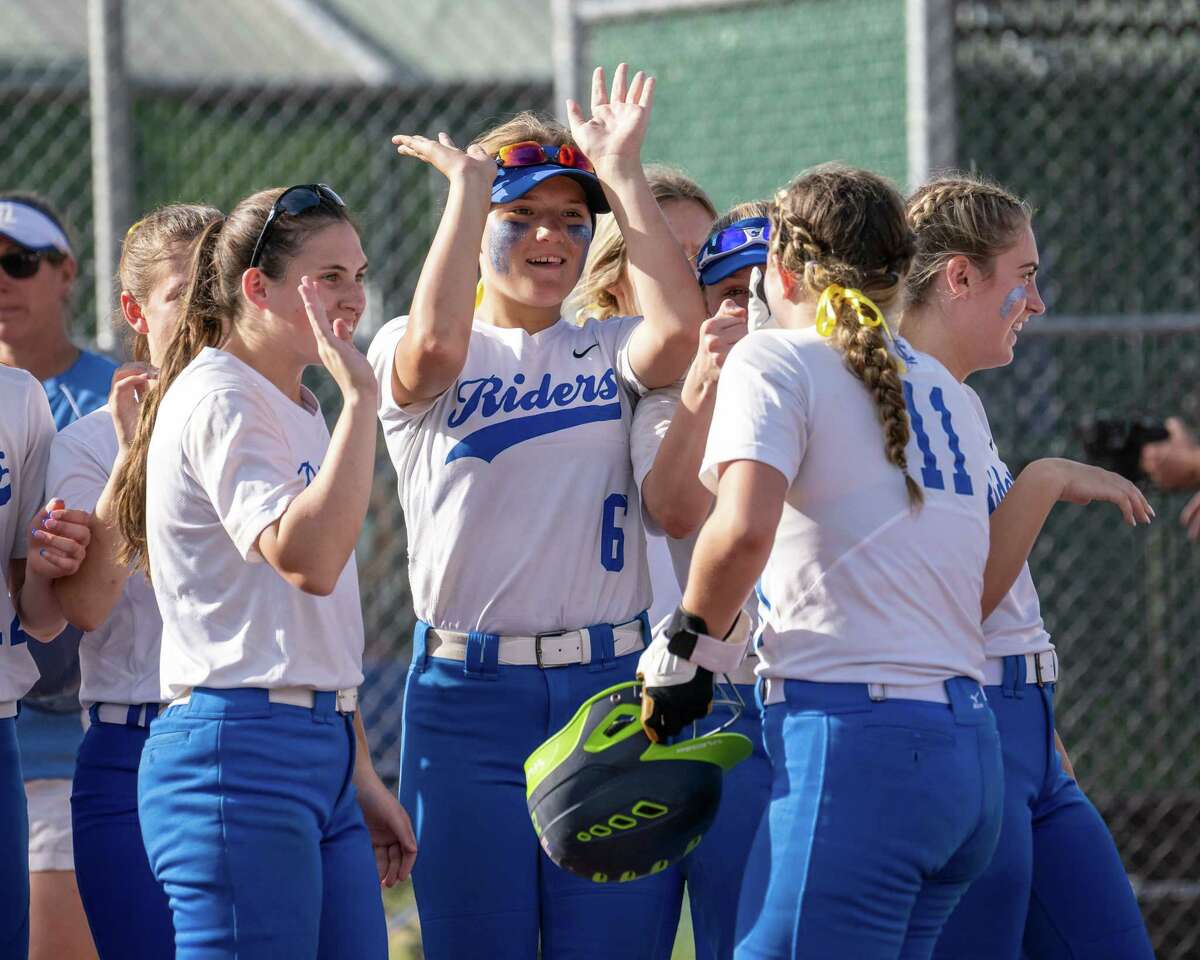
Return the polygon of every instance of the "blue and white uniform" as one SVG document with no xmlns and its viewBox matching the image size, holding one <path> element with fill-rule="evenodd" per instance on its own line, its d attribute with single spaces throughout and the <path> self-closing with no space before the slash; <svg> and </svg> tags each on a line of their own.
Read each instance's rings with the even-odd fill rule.
<svg viewBox="0 0 1200 960">
<path fill-rule="evenodd" d="M 754 835 L 770 795 L 771 780 L 770 762 L 763 745 L 760 708 L 755 695 L 756 655 L 751 651 L 731 678 L 744 705 L 740 717 L 727 729 L 745 735 L 755 747 L 751 756 L 728 772 L 723 779 L 721 804 L 713 824 L 705 834 L 703 843 L 679 865 L 687 886 L 697 960 L 716 960 L 733 956 L 738 895 Z M 655 625 L 680 605 L 699 531 L 679 540 L 665 535 L 647 514 L 645 518 L 654 599 L 650 616 Z M 631 457 L 637 488 L 641 491 L 680 402 L 681 388 L 674 386 L 649 391 L 636 405 L 631 432 Z M 699 733 L 711 731 L 729 719 L 723 709 L 716 709 L 696 725 Z M 753 593 L 745 605 L 754 623 L 758 620 L 758 596 Z M 665 575 L 655 576 L 655 553 L 667 561 Z"/>
<path fill-rule="evenodd" d="M 582 701 L 608 686 L 631 679 L 648 634 L 643 613 L 650 601 L 640 507 L 630 463 L 629 434 L 634 398 L 645 391 L 628 363 L 628 345 L 638 317 L 575 325 L 563 319 L 534 335 L 475 321 L 464 368 L 451 388 L 431 399 L 400 407 L 392 394 L 393 357 L 408 320 L 402 316 L 384 325 L 368 352 L 381 386 L 380 415 L 408 530 L 410 581 L 418 624 L 405 698 L 400 797 L 413 816 L 421 849 L 413 874 L 425 953 L 431 960 L 476 956 L 525 960 L 540 953 L 549 960 L 606 956 L 669 957 L 675 932 L 667 909 L 678 879 L 672 870 L 625 887 L 597 885 L 556 868 L 540 849 L 526 810 L 523 760 L 569 719 Z"/>
<path fill-rule="evenodd" d="M 0 899 L 0 956 L 20 960 L 28 954 L 28 825 L 16 728 L 18 702 L 35 683 L 39 674 L 29 649 L 30 639 L 20 630 L 7 584 L 10 561 L 26 558 L 30 523 L 43 504 L 45 470 L 55 429 L 45 395 L 35 378 L 21 370 L 0 366 L 0 408 L 6 412 L 0 420 L 0 550 L 4 559 L 5 590 L 0 591 L 0 813 L 4 826 L 0 830 L 0 883 L 4 892 Z"/>
<path fill-rule="evenodd" d="M 162 623 L 151 586 L 142 573 L 131 575 L 105 624 L 82 636 L 79 652 L 81 679 L 80 700 L 91 721 L 79 750 L 71 798 L 75 870 L 82 900 L 100 959 L 153 960 L 173 955 L 174 937 L 166 895 L 148 867 L 137 812 L 137 770 L 148 727 L 159 711 L 159 651 Z M 45 486 L 74 509 L 93 511 L 110 476 L 119 449 L 111 413 L 105 406 L 64 428 L 53 441 Z"/>
<path fill-rule="evenodd" d="M 171 703 L 153 724 L 142 754 L 138 778 L 140 820 L 150 865 L 170 898 L 178 960 L 350 957 L 381 960 L 387 956 L 386 932 L 373 853 L 351 779 L 355 760 L 354 692 L 362 680 L 363 629 L 355 563 L 352 556 L 329 596 L 308 595 L 291 585 L 263 559 L 256 546 L 260 533 L 279 518 L 319 471 L 330 440 L 317 400 L 302 388 L 302 405 L 293 402 L 257 371 L 225 351 L 206 347 L 168 388 L 159 410 L 147 460 L 147 539 L 152 581 L 163 622 L 159 697 Z"/>
<path fill-rule="evenodd" d="M 934 955 L 941 960 L 1018 960 L 1023 956 L 1044 960 L 1153 960 L 1153 949 L 1117 849 L 1099 813 L 1074 780 L 1064 773 L 1054 742 L 1054 693 L 1058 676 L 1058 659 L 1042 620 L 1037 593 L 1027 564 L 1012 589 L 984 622 L 986 694 L 996 716 L 1003 749 L 1005 785 L 1003 825 L 997 850 L 984 874 L 974 881 L 944 928 Z M 987 465 L 989 512 L 998 506 L 1014 480 L 996 449 L 983 405 L 973 390 L 963 387 L 989 437 L 990 460 Z"/>
<path fill-rule="evenodd" d="M 946 917 L 971 880 L 983 870 L 994 849 L 1000 823 L 1002 775 L 998 733 L 981 686 L 984 662 L 979 606 L 988 549 L 987 491 L 983 470 L 988 443 L 960 386 L 939 362 L 898 342 L 913 428 L 907 450 L 910 473 L 924 486 L 924 506 L 911 509 L 899 470 L 886 460 L 876 405 L 836 348 L 812 329 L 755 331 L 733 347 L 724 367 L 701 477 L 714 490 L 719 465 L 746 459 L 776 468 L 790 483 L 761 586 L 771 603 L 757 641 L 764 736 L 774 773 L 771 801 L 758 830 L 742 887 L 738 918 L 738 960 L 802 957 L 894 958 L 927 956 Z"/>
<path fill-rule="evenodd" d="M 17 724 L 30 818 L 30 866 L 32 871 L 72 870 L 74 862 L 69 799 L 76 758 L 84 734 L 79 701 L 80 670 L 79 651 L 81 631 L 70 625 L 50 643 L 35 643 L 32 650 L 41 677 L 24 699 Z M 42 381 L 56 426 L 60 431 L 106 404 L 116 364 L 107 357 L 81 350 L 76 360 L 65 372 Z"/>
</svg>

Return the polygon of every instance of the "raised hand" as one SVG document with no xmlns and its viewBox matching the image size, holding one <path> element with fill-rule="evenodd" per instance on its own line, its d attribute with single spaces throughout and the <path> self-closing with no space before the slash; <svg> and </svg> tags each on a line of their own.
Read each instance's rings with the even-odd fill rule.
<svg viewBox="0 0 1200 960">
<path fill-rule="evenodd" d="M 413 157 L 431 165 L 452 181 L 459 179 L 490 188 L 497 172 L 496 162 L 479 144 L 472 144 L 464 150 L 458 148 L 447 133 L 440 132 L 436 141 L 419 135 L 394 135 L 391 140 L 400 156 Z"/>
<path fill-rule="evenodd" d="M 591 119 L 586 118 L 578 103 L 567 100 L 567 114 L 573 140 L 592 162 L 603 179 L 606 174 L 630 165 L 640 166 L 640 154 L 651 112 L 655 79 L 638 70 L 627 85 L 628 65 L 622 62 L 616 69 L 610 95 L 606 90 L 604 69 L 598 66 L 593 75 L 591 97 Z"/>
<path fill-rule="evenodd" d="M 56 498 L 49 501 L 43 509 L 33 518 L 27 553 L 27 568 L 47 580 L 72 575 L 79 569 L 91 539 L 89 524 L 90 514 L 86 511 L 66 509 L 64 501 Z"/>
<path fill-rule="evenodd" d="M 339 316 L 330 321 L 321 298 L 317 281 L 308 276 L 303 276 L 298 289 L 313 331 L 320 359 L 345 396 L 355 393 L 368 393 L 373 399 L 376 395 L 377 384 L 372 367 L 367 359 L 352 342 L 353 328 L 349 322 Z"/>
<path fill-rule="evenodd" d="M 1091 465 L 1063 459 L 1054 461 L 1062 482 L 1059 500 L 1084 505 L 1097 500 L 1114 504 L 1121 512 L 1126 522 L 1135 527 L 1139 523 L 1149 524 L 1156 514 L 1141 491 L 1135 484 L 1116 473 Z"/>
<path fill-rule="evenodd" d="M 108 404 L 117 437 L 120 453 L 127 452 L 135 436 L 140 412 L 140 405 L 157 381 L 157 371 L 147 363 L 132 362 L 119 367 L 113 377 Z"/>
</svg>

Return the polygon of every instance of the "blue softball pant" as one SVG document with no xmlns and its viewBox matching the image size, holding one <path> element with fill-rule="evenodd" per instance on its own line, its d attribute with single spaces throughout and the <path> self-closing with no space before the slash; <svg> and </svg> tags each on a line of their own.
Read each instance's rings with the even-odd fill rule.
<svg viewBox="0 0 1200 960">
<path fill-rule="evenodd" d="M 0 915 L 0 957 L 24 960 L 28 954 L 29 922 L 28 823 L 27 810 L 16 730 L 16 717 L 0 718 L 0 815 L 3 819 L 4 828 L 0 833 Z"/>
<path fill-rule="evenodd" d="M 99 721 L 95 705 L 90 711 L 92 721 L 79 748 L 71 797 L 75 871 L 81 898 L 100 960 L 171 960 L 175 956 L 174 935 L 167 895 L 152 873 L 143 843 L 138 811 L 138 768 L 148 729 L 137 724 L 143 709 L 148 722 L 157 714 L 158 704 L 130 707 L 130 721 L 124 725 Z"/>
<path fill-rule="evenodd" d="M 999 736 L 979 684 L 955 677 L 944 684 L 951 704 L 899 699 L 872 701 L 866 685 L 784 681 L 784 701 L 765 706 L 763 724 L 766 748 L 774 769 L 771 799 L 756 836 L 740 895 L 737 960 L 853 958 L 857 960 L 913 960 L 930 956 L 940 930 L 964 891 L 988 864 L 999 834 L 1003 788 Z"/>
<path fill-rule="evenodd" d="M 1027 683 L 1025 657 L 1005 657 L 1003 684 L 985 688 L 996 717 L 1002 743 L 1005 783 L 1003 824 L 997 849 L 984 874 L 972 884 L 943 930 L 935 951 L 937 960 L 1020 960 L 1153 960 L 1154 955 L 1139 909 L 1115 845 L 1099 813 L 1073 779 L 1065 774 L 1054 746 L 1054 684 Z"/>
<path fill-rule="evenodd" d="M 724 775 L 721 803 L 715 820 L 697 848 L 680 863 L 689 898 L 696 960 L 730 960 L 734 952 L 738 901 L 743 878 L 755 835 L 771 794 L 772 775 L 762 736 L 762 715 L 753 684 L 738 684 L 737 690 L 745 706 L 741 715 L 727 730 L 747 737 L 754 746 L 753 754 Z M 716 729 L 730 716 L 719 707 L 697 725 L 700 735 Z"/>
<path fill-rule="evenodd" d="M 175 926 L 176 960 L 385 960 L 388 952 L 386 927 L 373 852 L 351 779 L 356 755 L 352 716 L 336 713 L 334 693 L 318 692 L 313 709 L 269 702 L 267 690 L 196 688 L 187 704 L 170 707 L 153 723 L 143 750 L 138 777 L 138 807 L 149 864 L 168 896 Z"/>
<path fill-rule="evenodd" d="M 418 624 L 404 699 L 400 799 L 412 817 L 420 851 L 412 874 L 426 960 L 486 957 L 490 960 L 535 960 L 539 955 L 546 960 L 666 960 L 672 952 L 682 886 L 677 867 L 626 884 L 597 884 L 561 870 L 542 852 L 527 810 L 523 763 L 532 751 L 570 720 L 584 700 L 610 686 L 634 679 L 638 653 L 617 657 L 601 652 L 594 663 L 547 667 L 498 664 L 498 636 L 472 633 L 465 662 L 427 656 L 424 624 Z"/>
</svg>

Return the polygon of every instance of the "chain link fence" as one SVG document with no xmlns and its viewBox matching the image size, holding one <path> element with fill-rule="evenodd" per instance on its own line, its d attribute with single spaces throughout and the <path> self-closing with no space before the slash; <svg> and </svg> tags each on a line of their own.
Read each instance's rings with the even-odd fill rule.
<svg viewBox="0 0 1200 960">
<path fill-rule="evenodd" d="M 371 265 L 367 314 L 360 328 L 363 347 L 383 321 L 405 311 L 441 210 L 444 178 L 415 161 L 397 159 L 389 139 L 394 132 L 447 133 L 463 144 L 495 121 L 527 108 L 551 113 L 549 49 L 551 26 L 548 0 L 456 0 L 400 5 L 381 0 L 257 0 L 252 5 L 229 0 L 124 0 L 90 0 L 124 16 L 123 55 L 115 64 L 120 94 L 127 98 L 129 143 L 120 145 L 129 165 L 113 172 L 130 196 L 127 224 L 157 204 L 178 200 L 205 201 L 225 209 L 259 187 L 317 181 L 333 184 L 358 218 Z M 111 303 L 96 309 L 93 171 L 94 83 L 90 83 L 86 0 L 5 0 L 4 25 L 0 38 L 0 189 L 37 190 L 59 205 L 76 229 L 80 274 L 73 330 L 82 343 L 107 332 Z M 406 538 L 392 469 L 380 438 L 374 498 L 358 552 L 367 640 L 363 704 L 380 772 L 393 779 L 398 773 L 401 698 L 413 620 L 406 573 Z M 337 394 L 327 377 L 316 371 L 309 377 L 331 417 L 337 413 Z"/>
<path fill-rule="evenodd" d="M 1079 426 L 1090 418 L 1180 415 L 1200 426 L 1200 216 L 1200 0 L 777 0 L 432 0 L 419 4 L 369 0 L 7 0 L 0 40 L 0 189 L 39 189 L 63 208 L 79 232 L 78 335 L 97 333 L 94 244 L 93 139 L 98 64 L 108 63 L 109 90 L 125 101 L 128 133 L 107 183 L 127 191 L 127 222 L 162 201 L 203 200 L 227 207 L 247 192 L 273 184 L 328 181 L 346 198 L 361 222 L 372 275 L 364 337 L 406 307 L 438 216 L 443 188 L 437 172 L 395 157 L 388 139 L 394 131 L 450 132 L 461 144 L 494 120 L 526 107 L 553 112 L 564 96 L 586 91 L 589 67 L 626 60 L 660 78 L 646 159 L 678 165 L 696 177 L 720 206 L 765 196 L 807 165 L 833 158 L 868 166 L 911 186 L 942 165 L 974 168 L 1027 195 L 1035 205 L 1049 318 L 1027 326 L 1014 366 L 977 377 L 998 442 L 1014 468 L 1041 455 L 1083 456 Z M 1059 725 L 1083 782 L 1113 829 L 1161 958 L 1200 957 L 1200 644 L 1199 556 L 1175 521 L 1186 497 L 1152 494 L 1159 518 L 1151 530 L 1123 528 L 1110 509 L 1058 507 L 1031 560 L 1066 673 L 1059 693 Z M 367 638 L 365 708 L 380 771 L 395 776 L 411 608 L 407 587 L 405 533 L 382 442 L 372 506 L 358 552 Z M 88 2 L 124 14 L 124 25 L 106 59 L 88 47 Z M 313 385 L 336 407 L 325 377 L 314 375 Z"/>
<path fill-rule="evenodd" d="M 911 187 L 944 166 L 978 170 L 1027 196 L 1037 209 L 1041 286 L 1051 316 L 1026 326 L 1014 365 L 973 378 L 988 408 L 997 442 L 1014 469 L 1040 456 L 1085 458 L 1082 427 L 1099 417 L 1160 419 L 1176 413 L 1200 428 L 1200 271 L 1200 7 L 1198 0 L 1056 2 L 1052 0 L 799 0 L 793 2 L 633 0 L 609 3 L 575 2 L 574 71 L 558 73 L 583 90 L 590 65 L 628 60 L 661 79 L 647 155 L 688 170 L 722 204 L 763 197 L 813 162 L 836 159 L 878 170 Z M 1200 714 L 1193 705 L 1200 697 L 1200 555 L 1176 520 L 1188 497 L 1152 492 L 1159 519 L 1150 529 L 1130 530 L 1110 508 L 1059 507 L 1054 513 L 1030 560 L 1066 674 L 1059 693 L 1059 727 L 1083 784 L 1113 830 L 1161 959 L 1200 957 Z"/>
</svg>

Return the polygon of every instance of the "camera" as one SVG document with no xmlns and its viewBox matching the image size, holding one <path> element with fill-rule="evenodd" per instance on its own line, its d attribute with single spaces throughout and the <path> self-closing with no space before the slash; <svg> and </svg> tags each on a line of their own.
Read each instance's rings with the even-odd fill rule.
<svg viewBox="0 0 1200 960">
<path fill-rule="evenodd" d="M 1140 467 L 1141 450 L 1145 444 L 1168 439 L 1168 432 L 1162 420 L 1147 416 L 1122 417 L 1098 416 L 1083 420 L 1075 428 L 1089 462 L 1117 473 L 1134 482 L 1146 478 Z"/>
</svg>

